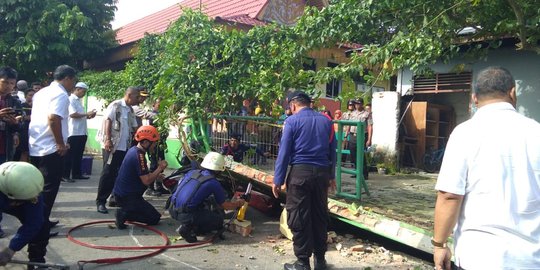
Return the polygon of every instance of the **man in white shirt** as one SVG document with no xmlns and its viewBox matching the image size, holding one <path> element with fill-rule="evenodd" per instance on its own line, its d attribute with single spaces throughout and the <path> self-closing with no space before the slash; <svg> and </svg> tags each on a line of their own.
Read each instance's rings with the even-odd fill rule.
<svg viewBox="0 0 540 270">
<path fill-rule="evenodd" d="M 540 124 L 516 112 L 516 95 L 515 82 L 509 71 L 499 67 L 489 67 L 478 74 L 472 99 L 479 109 L 472 118 L 456 127 L 452 133 L 448 142 L 436 187 L 438 193 L 435 211 L 434 235 L 432 241 L 434 248 L 434 260 L 436 269 L 450 269 L 451 252 L 445 243 L 454 228 L 455 265 L 460 269 L 539 269 L 540 260 Z"/>
<path fill-rule="evenodd" d="M 69 104 L 68 137 L 67 141 L 70 147 L 65 159 L 64 174 L 64 181 L 68 182 L 72 182 L 77 179 L 88 179 L 90 178 L 81 174 L 81 164 L 87 138 L 87 119 L 95 118 L 96 111 L 87 112 L 82 104 L 81 100 L 85 95 L 88 87 L 83 81 L 76 84 L 75 89 L 69 97 Z"/>
<path fill-rule="evenodd" d="M 139 88 L 135 87 L 128 87 L 123 98 L 112 102 L 108 107 L 104 115 L 102 127 L 98 133 L 98 141 L 100 141 L 102 146 L 103 166 L 98 188 L 97 199 L 96 197 L 97 212 L 105 214 L 109 212 L 105 205 L 109 196 L 111 195 L 118 172 L 121 164 L 127 151 L 131 146 L 133 135 L 137 128 L 137 123 L 133 110 L 131 106 L 139 104 Z"/>
<path fill-rule="evenodd" d="M 29 126 L 29 150 L 31 163 L 38 168 L 42 172 L 44 179 L 44 187 L 42 193 L 44 204 L 45 204 L 44 211 L 45 226 L 51 227 L 56 225 L 49 220 L 50 214 L 59 189 L 63 170 L 64 157 L 68 149 L 67 141 L 68 133 L 68 112 L 69 102 L 68 95 L 73 89 L 77 81 L 77 73 L 75 69 L 67 65 L 62 65 L 57 67 L 54 73 L 54 80 L 49 86 L 44 88 L 35 94 L 33 98 L 32 114 Z M 38 246 L 35 248 L 40 249 L 41 254 L 35 255 L 30 261 L 43 262 L 48 242 L 48 240 L 41 243 L 31 244 Z"/>
</svg>

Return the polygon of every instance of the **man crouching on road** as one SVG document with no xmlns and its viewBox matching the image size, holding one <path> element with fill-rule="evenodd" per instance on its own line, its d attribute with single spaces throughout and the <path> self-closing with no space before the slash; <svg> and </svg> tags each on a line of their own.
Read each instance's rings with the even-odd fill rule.
<svg viewBox="0 0 540 270">
<path fill-rule="evenodd" d="M 224 156 L 216 152 L 209 152 L 205 157 L 201 164 L 202 170 L 196 169 L 189 171 L 180 182 L 171 198 L 171 207 L 169 211 L 172 217 L 181 223 L 177 231 L 187 242 L 192 243 L 197 241 L 196 234 L 199 233 L 203 234 L 216 230 L 223 229 L 224 213 L 223 209 L 230 210 L 234 210 L 242 206 L 245 201 L 241 199 L 233 202 L 225 201 L 226 197 L 226 193 L 216 177 L 220 172 L 225 171 L 225 161 Z M 218 205 L 222 208 L 217 207 Z"/>
<path fill-rule="evenodd" d="M 116 212 L 116 225 L 118 229 L 125 229 L 126 225 L 124 224 L 126 220 L 139 222 L 151 225 L 155 225 L 159 222 L 161 215 L 151 204 L 144 200 L 143 195 L 148 185 L 152 184 L 157 180 L 161 180 L 165 176 L 161 173 L 166 169 L 168 165 L 166 161 L 162 160 L 158 162 L 158 168 L 150 174 L 145 156 L 147 152 L 153 152 L 160 137 L 156 128 L 148 125 L 142 126 L 135 132 L 135 140 L 139 143 L 128 150 L 120 167 L 113 191 L 117 203 L 120 208 Z"/>
<path fill-rule="evenodd" d="M 36 262 L 45 263 L 44 258 L 49 235 L 49 226 L 44 226 L 45 220 L 43 213 L 45 208 L 42 196 L 38 196 L 44 187 L 44 179 L 41 173 L 37 168 L 30 164 L 25 162 L 7 162 L 0 165 L 0 207 L 1 213 L 6 213 L 14 216 L 23 224 L 17 231 L 11 240 L 8 247 L 3 248 L 0 252 L 0 267 L 9 263 L 14 254 L 28 244 L 28 254 L 30 262 Z"/>
</svg>

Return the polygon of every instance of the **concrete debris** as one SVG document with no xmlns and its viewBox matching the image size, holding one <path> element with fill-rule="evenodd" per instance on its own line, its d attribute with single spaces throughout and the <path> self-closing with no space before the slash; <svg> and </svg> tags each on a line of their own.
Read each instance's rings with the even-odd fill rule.
<svg viewBox="0 0 540 270">
<path fill-rule="evenodd" d="M 350 234 L 339 235 L 334 231 L 329 231 L 327 235 L 327 242 L 330 247 L 334 246 L 338 256 L 350 261 L 358 262 L 364 265 L 368 265 L 380 267 L 375 269 L 432 269 L 432 266 L 426 265 L 420 261 L 416 261 L 416 259 L 409 259 L 407 256 L 396 254 L 384 247 L 372 242 L 358 238 L 354 235 Z M 262 241 L 257 245 L 250 245 L 251 248 L 260 247 L 265 244 L 271 245 L 274 252 L 285 256 L 285 252 L 289 250 L 288 247 L 292 245 L 292 241 L 270 235 L 266 237 L 266 241 Z M 255 256 L 249 256 L 249 260 L 256 260 Z M 415 265 L 422 265 L 422 267 L 408 268 Z M 330 248 L 329 252 L 333 251 Z"/>
<path fill-rule="evenodd" d="M 356 252 L 360 252 L 364 251 L 365 248 L 364 245 L 354 245 L 356 246 L 352 246 L 351 249 L 350 247 L 351 251 Z"/>
</svg>

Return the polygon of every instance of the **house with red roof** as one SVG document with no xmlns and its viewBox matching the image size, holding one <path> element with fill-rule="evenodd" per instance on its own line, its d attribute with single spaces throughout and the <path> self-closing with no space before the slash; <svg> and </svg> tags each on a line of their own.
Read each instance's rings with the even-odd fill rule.
<svg viewBox="0 0 540 270">
<path fill-rule="evenodd" d="M 116 30 L 116 39 L 119 46 L 108 51 L 103 57 L 86 62 L 85 68 L 97 70 L 120 70 L 124 68 L 126 62 L 132 59 L 133 52 L 137 47 L 137 41 L 143 38 L 146 33 L 151 34 L 164 33 L 170 25 L 182 15 L 182 8 L 189 8 L 195 10 L 200 10 L 212 18 L 217 23 L 233 28 L 247 31 L 253 27 L 263 26 L 271 22 L 283 25 L 290 25 L 295 23 L 296 19 L 303 14 L 306 6 L 314 6 L 318 8 L 323 8 L 328 5 L 329 0 L 202 0 L 183 0 L 176 4 L 128 24 Z M 347 61 L 346 51 L 358 49 L 362 46 L 356 44 L 341 44 L 332 48 L 322 49 L 309 53 L 310 68 L 316 69 L 329 66 L 334 66 Z M 322 95 L 321 104 L 333 111 L 339 108 L 339 103 L 329 101 L 337 97 L 344 88 L 350 91 L 357 91 L 365 88 L 361 83 L 353 82 L 344 82 L 336 80 L 319 86 Z M 379 87 L 388 89 L 388 82 L 382 82 Z"/>
<path fill-rule="evenodd" d="M 294 24 L 295 20 L 302 15 L 306 6 L 315 6 L 321 8 L 328 5 L 328 0 L 232 0 L 225 1 L 220 0 L 183 0 L 174 5 L 130 23 L 116 30 L 116 39 L 119 46 L 110 50 L 105 56 L 87 62 L 85 68 L 100 70 L 110 69 L 113 70 L 118 70 L 123 68 L 126 62 L 132 58 L 133 49 L 136 49 L 136 42 L 143 38 L 145 34 L 155 34 L 164 33 L 172 23 L 178 19 L 182 14 L 182 9 L 187 8 L 195 10 L 200 10 L 220 24 L 226 25 L 237 29 L 248 30 L 253 27 L 258 26 L 262 26 L 270 22 L 274 22 L 283 25 L 287 25 Z"/>
</svg>

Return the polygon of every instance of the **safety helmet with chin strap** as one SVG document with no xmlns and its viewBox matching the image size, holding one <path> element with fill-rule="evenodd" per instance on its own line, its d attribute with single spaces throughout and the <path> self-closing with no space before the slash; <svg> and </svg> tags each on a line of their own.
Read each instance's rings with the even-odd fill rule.
<svg viewBox="0 0 540 270">
<path fill-rule="evenodd" d="M 201 168 L 202 167 L 209 170 L 218 171 L 224 171 L 225 169 L 225 160 L 224 156 L 219 153 L 215 152 L 209 152 L 204 158 L 201 164 Z"/>
<path fill-rule="evenodd" d="M 29 200 L 37 197 L 44 187 L 44 179 L 42 174 L 36 167 L 29 163 L 25 162 L 6 162 L 0 165 L 0 191 L 11 199 L 20 200 Z"/>
</svg>

